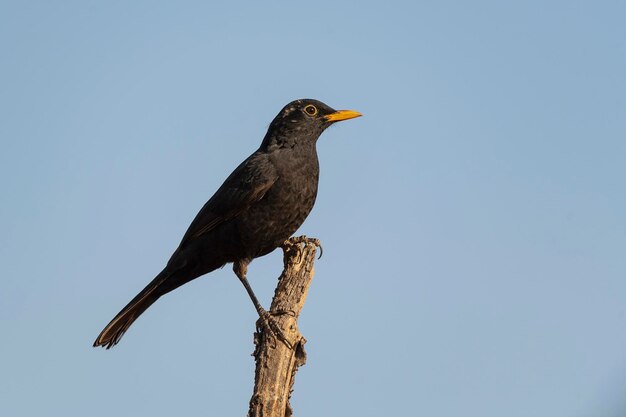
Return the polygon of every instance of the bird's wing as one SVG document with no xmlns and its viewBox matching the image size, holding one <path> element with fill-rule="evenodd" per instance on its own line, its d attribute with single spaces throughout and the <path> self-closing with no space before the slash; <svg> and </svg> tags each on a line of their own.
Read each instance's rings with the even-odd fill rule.
<svg viewBox="0 0 626 417">
<path fill-rule="evenodd" d="M 190 225 L 181 242 L 180 247 L 184 246 L 190 241 L 212 230 L 219 225 L 235 217 L 261 199 L 270 189 L 278 178 L 275 167 L 264 153 L 255 153 L 238 166 L 200 211 Z"/>
</svg>

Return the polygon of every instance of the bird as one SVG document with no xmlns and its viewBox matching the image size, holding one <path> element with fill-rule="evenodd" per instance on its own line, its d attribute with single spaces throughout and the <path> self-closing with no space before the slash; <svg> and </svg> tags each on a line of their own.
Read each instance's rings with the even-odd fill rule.
<svg viewBox="0 0 626 417">
<path fill-rule="evenodd" d="M 254 259 L 268 254 L 283 244 L 302 224 L 313 208 L 318 191 L 319 167 L 316 145 L 319 137 L 327 128 L 337 122 L 363 116 L 359 112 L 351 110 L 336 110 L 320 101 L 312 99 L 299 99 L 286 104 L 270 124 L 260 146 L 234 170 L 201 209 L 191 223 L 178 246 L 161 272 L 122 309 L 105 327 L 92 345 L 108 349 L 116 345 L 135 320 L 162 296 L 197 278 L 231 263 L 235 274 L 244 286 L 266 328 L 280 339 L 285 339 L 267 311 L 261 306 L 247 279 L 248 264 Z"/>
</svg>

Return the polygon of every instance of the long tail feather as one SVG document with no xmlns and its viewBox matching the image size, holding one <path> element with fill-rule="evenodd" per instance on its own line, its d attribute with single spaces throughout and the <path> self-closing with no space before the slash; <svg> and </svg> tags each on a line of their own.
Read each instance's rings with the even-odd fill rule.
<svg viewBox="0 0 626 417">
<path fill-rule="evenodd" d="M 102 346 L 108 349 L 116 345 L 134 321 L 158 299 L 164 292 L 159 289 L 164 280 L 162 272 L 122 309 L 102 331 L 93 344 L 93 347 Z"/>
</svg>

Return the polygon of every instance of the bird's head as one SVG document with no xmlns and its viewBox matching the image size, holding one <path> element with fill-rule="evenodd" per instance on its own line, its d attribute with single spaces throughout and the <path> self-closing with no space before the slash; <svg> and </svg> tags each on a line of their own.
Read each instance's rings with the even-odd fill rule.
<svg viewBox="0 0 626 417">
<path fill-rule="evenodd" d="M 362 116 L 358 112 L 350 110 L 336 110 L 317 100 L 311 99 L 299 99 L 287 104 L 278 114 L 271 123 L 261 146 L 265 149 L 293 147 L 299 144 L 314 144 L 325 129 L 336 122 Z"/>
</svg>

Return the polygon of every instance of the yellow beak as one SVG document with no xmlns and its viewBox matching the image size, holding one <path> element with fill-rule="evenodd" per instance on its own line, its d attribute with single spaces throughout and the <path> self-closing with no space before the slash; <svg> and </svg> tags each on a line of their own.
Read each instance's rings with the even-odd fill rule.
<svg viewBox="0 0 626 417">
<path fill-rule="evenodd" d="M 335 122 L 354 118 L 362 116 L 362 114 L 358 112 L 351 110 L 340 110 L 325 116 L 324 117 L 327 121 L 331 122 Z"/>
</svg>

